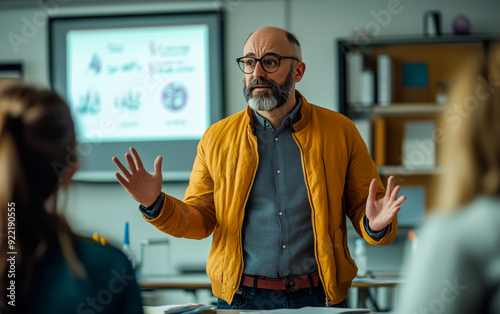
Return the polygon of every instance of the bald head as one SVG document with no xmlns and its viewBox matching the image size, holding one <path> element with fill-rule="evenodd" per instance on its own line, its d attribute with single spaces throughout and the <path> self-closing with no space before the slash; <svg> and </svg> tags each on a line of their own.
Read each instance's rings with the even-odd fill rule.
<svg viewBox="0 0 500 314">
<path fill-rule="evenodd" d="M 249 49 L 255 49 L 257 45 L 276 46 L 280 46 L 288 51 L 287 56 L 293 56 L 302 61 L 302 54 L 300 44 L 295 35 L 283 29 L 275 27 L 264 27 L 250 34 L 245 43 L 244 51 L 243 55 L 247 54 Z"/>
</svg>

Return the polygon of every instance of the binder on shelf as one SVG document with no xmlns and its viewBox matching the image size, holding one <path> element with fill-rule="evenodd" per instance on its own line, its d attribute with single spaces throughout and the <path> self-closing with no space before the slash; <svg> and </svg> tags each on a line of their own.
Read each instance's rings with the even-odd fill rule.
<svg viewBox="0 0 500 314">
<path fill-rule="evenodd" d="M 347 72 L 346 70 L 347 86 L 347 100 L 348 104 L 359 104 L 361 99 L 361 77 L 363 69 L 363 57 L 361 53 L 357 52 L 350 51 L 346 53 L 346 64 Z"/>
<path fill-rule="evenodd" d="M 392 60 L 389 55 L 379 55 L 377 58 L 377 103 L 382 106 L 389 106 L 392 101 L 393 85 L 393 79 Z"/>
<path fill-rule="evenodd" d="M 374 146 L 373 148 L 374 152 L 373 156 L 375 164 L 378 166 L 384 166 L 386 162 L 386 120 L 381 117 L 375 117 L 374 120 Z"/>
<path fill-rule="evenodd" d="M 364 70 L 361 75 L 360 94 L 360 103 L 362 106 L 369 107 L 373 106 L 373 105 L 375 101 L 375 92 L 374 88 L 375 82 L 374 75 L 373 71 L 369 70 Z"/>
<path fill-rule="evenodd" d="M 434 139 L 435 123 L 434 121 L 413 121 L 411 122 L 407 122 L 405 126 L 405 130 L 403 146 L 403 166 L 404 166 L 410 169 L 434 168 L 436 164 L 435 151 L 435 143 Z"/>
</svg>

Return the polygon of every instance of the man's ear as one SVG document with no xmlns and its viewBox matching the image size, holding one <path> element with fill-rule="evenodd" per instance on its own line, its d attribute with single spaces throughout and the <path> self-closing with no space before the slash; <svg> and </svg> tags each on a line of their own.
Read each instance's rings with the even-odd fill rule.
<svg viewBox="0 0 500 314">
<path fill-rule="evenodd" d="M 294 77 L 295 82 L 300 82 L 304 74 L 306 67 L 306 66 L 304 62 L 298 62 L 295 68 L 295 72 Z"/>
</svg>

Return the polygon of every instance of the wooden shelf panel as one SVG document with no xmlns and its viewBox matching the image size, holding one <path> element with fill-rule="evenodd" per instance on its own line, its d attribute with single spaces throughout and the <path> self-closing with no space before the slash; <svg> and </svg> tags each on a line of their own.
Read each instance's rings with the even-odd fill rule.
<svg viewBox="0 0 500 314">
<path fill-rule="evenodd" d="M 403 175 L 401 176 L 410 175 L 438 175 L 442 173 L 442 167 L 416 167 L 394 166 L 379 166 L 377 168 L 380 175 L 384 176 L 388 176 L 392 175 L 394 176 Z"/>
<path fill-rule="evenodd" d="M 384 106 L 376 105 L 372 107 L 364 107 L 358 106 L 352 108 L 353 113 L 358 114 L 380 116 L 396 116 L 403 115 L 407 116 L 412 115 L 438 115 L 444 113 L 447 107 L 444 105 L 440 105 L 428 103 L 395 103 L 388 106 Z"/>
<path fill-rule="evenodd" d="M 416 45 L 451 44 L 456 44 L 473 43 L 482 44 L 486 41 L 491 42 L 496 42 L 500 41 L 500 37 L 498 33 L 479 33 L 462 36 L 464 35 L 443 34 L 442 36 L 430 37 L 423 35 L 406 35 L 402 36 L 398 35 L 394 36 L 376 36 L 370 39 L 369 45 L 359 42 L 359 39 L 349 38 L 338 39 L 343 45 L 348 46 L 355 50 L 359 50 L 364 49 L 368 46 L 385 45 L 407 45 L 412 46 Z"/>
</svg>

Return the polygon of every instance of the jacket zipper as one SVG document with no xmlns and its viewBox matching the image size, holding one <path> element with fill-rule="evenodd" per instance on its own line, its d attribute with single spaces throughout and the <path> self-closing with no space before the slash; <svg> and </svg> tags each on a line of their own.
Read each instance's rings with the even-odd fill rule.
<svg viewBox="0 0 500 314">
<path fill-rule="evenodd" d="M 241 265 L 243 265 L 240 269 L 239 273 L 238 280 L 236 287 L 237 290 L 239 286 L 240 286 L 243 273 L 244 264 L 242 244 L 242 232 L 243 220 L 242 221 L 240 225 L 240 249 L 241 261 Z M 257 161 L 254 168 L 253 173 L 252 180 L 250 184 L 249 185 L 246 196 L 243 209 L 243 218 L 244 219 L 246 204 L 248 201 L 249 195 L 254 182 L 256 173 L 258 166 L 259 161 L 258 154 L 255 154 L 256 159 Z"/>
<path fill-rule="evenodd" d="M 319 275 L 322 282 L 326 297 L 325 300 L 326 308 L 330 305 L 331 298 L 329 297 L 324 283 L 323 272 L 321 269 L 321 265 L 318 260 L 317 235 L 316 226 L 315 222 L 314 215 L 315 210 L 311 200 L 310 193 L 310 187 L 307 178 L 307 174 L 306 172 L 303 151 L 302 147 L 300 143 L 297 139 L 295 134 L 293 134 L 294 139 L 298 146 L 301 153 L 302 167 L 304 176 L 304 180 L 307 188 L 309 201 L 311 208 L 312 212 L 312 216 L 311 221 L 312 219 L 313 228 L 315 239 L 314 247 L 315 249 L 315 255 L 319 270 Z"/>
</svg>

